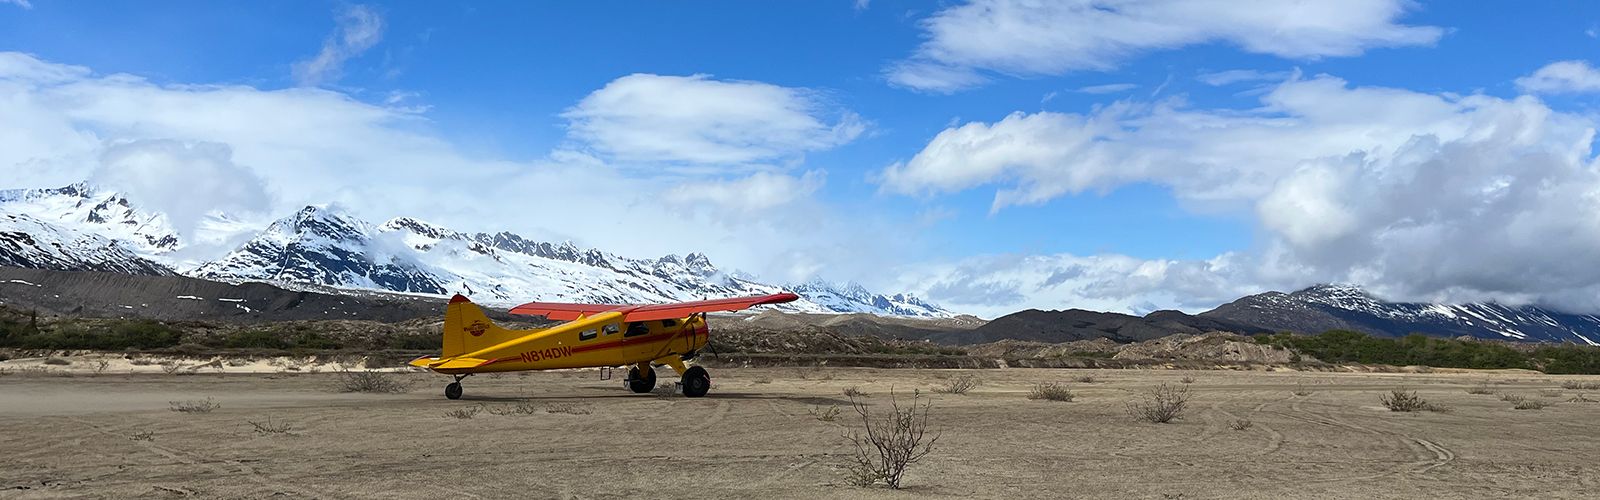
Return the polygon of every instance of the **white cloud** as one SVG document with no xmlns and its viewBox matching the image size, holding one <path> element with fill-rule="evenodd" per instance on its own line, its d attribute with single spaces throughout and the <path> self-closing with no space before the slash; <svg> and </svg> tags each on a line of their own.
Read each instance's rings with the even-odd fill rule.
<svg viewBox="0 0 1600 500">
<path fill-rule="evenodd" d="M 235 215 L 266 212 L 271 205 L 262 180 L 249 168 L 232 163 L 232 152 L 228 146 L 215 143 L 199 143 L 187 144 L 179 141 L 146 139 L 108 145 L 102 155 L 99 166 L 90 176 L 90 181 L 98 185 L 114 186 L 127 197 L 164 213 L 181 235 L 194 236 L 196 228 L 208 212 L 219 211 Z"/>
<path fill-rule="evenodd" d="M 1114 84 L 1109 84 L 1080 87 L 1076 92 L 1092 94 L 1107 94 L 1124 92 L 1138 87 L 1138 84 L 1126 83 L 1118 83 Z"/>
<path fill-rule="evenodd" d="M 842 214 L 810 197 L 826 178 L 819 168 L 790 176 L 784 168 L 711 170 L 709 174 L 618 166 L 607 158 L 564 149 L 528 162 L 467 153 L 433 133 L 429 120 L 411 109 L 365 103 L 338 92 L 312 88 L 265 90 L 239 85 L 157 84 L 129 74 L 97 75 L 86 68 L 52 63 L 22 54 L 0 52 L 0 178 L 11 187 L 50 187 L 90 178 L 100 168 L 106 181 L 137 186 L 108 186 L 162 195 L 160 187 L 192 188 L 191 175 L 207 186 L 246 167 L 259 181 L 242 174 L 228 180 L 253 184 L 270 195 L 271 212 L 279 217 L 307 204 L 338 203 L 373 221 L 410 215 L 465 231 L 511 231 L 546 240 L 567 239 L 631 256 L 648 257 L 693 251 L 707 252 L 719 265 L 749 271 L 773 280 L 801 280 L 818 273 L 835 280 L 883 267 L 905 244 L 901 228 L 872 214 Z M 847 122 L 780 127 L 773 140 L 696 127 L 759 126 L 743 116 L 728 120 L 701 117 L 675 122 L 683 137 L 735 137 L 714 144 L 721 157 L 766 159 L 799 153 L 853 134 L 831 132 Z M 253 200 L 256 190 L 225 182 L 216 194 L 188 207 L 189 200 L 141 200 L 134 202 L 190 211 L 217 204 L 222 193 L 243 193 L 241 201 Z M 120 144 L 139 144 L 139 155 L 115 153 Z M 733 91 L 721 100 L 750 99 L 750 95 Z M 157 153 L 169 155 L 174 164 L 154 161 Z M 747 140 L 751 152 L 741 151 L 736 140 Z M 716 96 L 702 92 L 695 99 L 717 101 Z M 748 209 L 763 209 L 762 217 L 748 217 Z M 134 172 L 164 172 L 144 179 Z"/>
<path fill-rule="evenodd" d="M 1552 63 L 1541 68 L 1531 75 L 1517 79 L 1516 84 L 1523 92 L 1553 94 L 1558 93 L 1585 93 L 1600 92 L 1600 72 L 1586 61 L 1570 60 Z"/>
<path fill-rule="evenodd" d="M 744 178 L 728 181 L 697 181 L 681 184 L 667 191 L 663 197 L 667 202 L 680 205 L 702 205 L 708 202 L 719 210 L 736 210 L 742 213 L 757 212 L 786 205 L 809 197 L 825 183 L 825 171 L 812 170 L 798 177 L 768 172 L 759 172 Z"/>
<path fill-rule="evenodd" d="M 1249 110 L 1195 110 L 1176 100 L 1147 104 L 1120 102 L 1088 114 L 1016 113 L 994 123 L 970 123 L 943 131 L 911 160 L 888 167 L 882 174 L 883 190 L 910 194 L 956 192 L 983 186 L 997 186 L 992 210 L 1019 204 L 1039 204 L 1060 196 L 1139 183 L 1162 184 L 1191 206 L 1252 207 L 1264 236 L 1257 250 L 1231 258 L 1227 273 L 1190 272 L 1187 281 L 1228 283 L 1226 290 L 1298 287 L 1317 282 L 1355 282 L 1397 299 L 1535 301 L 1589 311 L 1600 309 L 1600 270 L 1586 263 L 1600 251 L 1600 175 L 1592 152 L 1595 118 L 1558 112 L 1533 98 L 1438 95 L 1388 88 L 1350 87 L 1340 79 L 1323 76 L 1283 82 L 1261 96 L 1261 107 Z M 1047 279 L 1024 268 L 995 283 Z M 1184 269 L 1209 269 L 1194 262 L 1178 262 Z M 930 298 L 940 300 L 939 289 L 929 289 Z"/>
<path fill-rule="evenodd" d="M 1224 86 L 1244 82 L 1275 81 L 1283 81 L 1294 77 L 1295 73 L 1286 71 L 1274 72 L 1266 72 L 1255 70 L 1229 70 L 1225 71 L 1201 74 L 1196 79 L 1210 86 Z"/>
<path fill-rule="evenodd" d="M 853 113 L 832 106 L 820 93 L 805 89 L 783 87 L 760 82 L 715 80 L 708 75 L 678 76 L 635 74 L 619 78 L 590 94 L 561 115 L 568 120 L 569 137 L 603 157 L 622 162 L 679 163 L 689 165 L 729 165 L 794 161 L 809 151 L 826 150 L 850 142 L 864 131 L 867 125 Z"/>
<path fill-rule="evenodd" d="M 337 80 L 346 61 L 361 54 L 381 41 L 384 24 L 382 17 L 374 8 L 364 5 L 352 5 L 338 12 L 336 30 L 326 38 L 320 51 L 310 59 L 294 63 L 293 73 L 297 82 L 304 86 L 316 86 L 325 82 Z"/>
<path fill-rule="evenodd" d="M 908 60 L 891 64 L 886 71 L 890 83 L 918 90 L 945 93 L 980 85 L 987 80 L 982 71 L 1018 76 L 1058 75 L 1074 71 L 1107 71 L 1142 53 L 1216 42 L 1231 44 L 1247 52 L 1297 59 L 1358 55 L 1371 48 L 1434 44 L 1444 32 L 1438 27 L 1404 25 L 1397 22 L 1414 4 L 1406 0 L 1204 1 L 1164 0 L 1083 0 L 1048 2 L 1028 0 L 976 0 L 941 10 L 923 22 L 928 38 Z"/>
<path fill-rule="evenodd" d="M 0 4 L 11 4 L 16 5 L 24 9 L 32 9 L 32 4 L 27 0 L 0 0 Z"/>
<path fill-rule="evenodd" d="M 858 11 L 866 10 L 869 6 L 871 0 L 854 0 L 854 9 Z"/>
</svg>

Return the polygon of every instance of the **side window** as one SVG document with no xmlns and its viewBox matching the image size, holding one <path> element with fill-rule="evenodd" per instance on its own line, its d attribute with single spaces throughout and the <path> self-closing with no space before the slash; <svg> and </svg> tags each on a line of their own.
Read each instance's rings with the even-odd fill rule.
<svg viewBox="0 0 1600 500">
<path fill-rule="evenodd" d="M 610 335 L 618 333 L 621 330 L 617 324 L 608 324 L 604 325 L 602 329 L 605 335 Z"/>
<path fill-rule="evenodd" d="M 649 328 L 645 323 L 639 322 L 629 323 L 628 327 L 623 337 L 631 337 L 648 334 L 650 332 Z"/>
<path fill-rule="evenodd" d="M 672 319 L 662 320 L 662 325 L 665 327 L 672 327 L 676 325 L 677 321 Z"/>
<path fill-rule="evenodd" d="M 598 331 L 593 329 L 585 330 L 579 333 L 579 340 L 581 341 L 595 339 L 598 335 Z"/>
</svg>

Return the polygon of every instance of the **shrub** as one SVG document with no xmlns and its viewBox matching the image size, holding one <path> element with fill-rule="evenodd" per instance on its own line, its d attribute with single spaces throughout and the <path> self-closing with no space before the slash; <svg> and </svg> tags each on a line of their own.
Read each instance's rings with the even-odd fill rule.
<svg viewBox="0 0 1600 500">
<path fill-rule="evenodd" d="M 851 386 L 843 390 L 843 395 L 854 398 L 861 397 L 866 397 L 868 394 L 862 391 L 856 386 Z"/>
<path fill-rule="evenodd" d="M 1127 403 L 1126 408 L 1130 415 L 1137 419 L 1155 423 L 1168 423 L 1173 420 L 1181 417 L 1189 399 L 1189 389 L 1185 387 L 1162 384 L 1147 391 L 1141 399 Z"/>
<path fill-rule="evenodd" d="M 1583 394 L 1578 394 L 1573 397 L 1568 399 L 1568 402 L 1576 402 L 1589 403 L 1600 402 L 1596 400 L 1585 397 Z"/>
<path fill-rule="evenodd" d="M 1561 391 L 1554 389 L 1544 389 L 1540 391 L 1540 395 L 1544 397 L 1553 398 L 1559 398 L 1563 396 L 1563 394 Z"/>
<path fill-rule="evenodd" d="M 1187 384 L 1191 384 L 1195 382 L 1195 379 L 1191 376 L 1185 376 L 1179 381 L 1182 383 Z"/>
<path fill-rule="evenodd" d="M 943 386 L 936 387 L 932 390 L 937 393 L 964 395 L 972 389 L 980 385 L 980 381 L 974 377 L 965 375 L 948 380 Z"/>
<path fill-rule="evenodd" d="M 130 439 L 137 441 L 153 441 L 153 431 L 146 430 L 144 431 L 136 431 L 130 434 Z"/>
<path fill-rule="evenodd" d="M 1600 382 L 1585 382 L 1573 380 L 1569 380 L 1562 383 L 1561 387 L 1565 389 L 1574 390 L 1600 390 Z"/>
<path fill-rule="evenodd" d="M 1541 400 L 1529 399 L 1524 399 L 1524 400 L 1516 402 L 1513 408 L 1519 410 L 1540 410 L 1550 405 L 1551 404 Z"/>
<path fill-rule="evenodd" d="M 893 489 L 899 489 L 904 471 L 932 452 L 941 434 L 928 435 L 928 421 L 932 403 L 919 403 L 919 394 L 914 392 L 909 406 L 903 406 L 891 389 L 888 408 L 875 414 L 863 400 L 851 397 L 851 406 L 860 417 L 863 429 L 847 436 L 854 446 L 853 461 L 848 468 L 850 482 L 861 487 L 881 482 Z"/>
<path fill-rule="evenodd" d="M 286 434 L 292 429 L 290 424 L 282 421 L 274 423 L 269 416 L 266 420 L 261 422 L 253 421 L 246 421 L 253 426 L 256 433 L 262 435 L 273 435 Z"/>
<path fill-rule="evenodd" d="M 1466 392 L 1470 394 L 1483 395 L 1494 394 L 1495 392 L 1486 379 L 1480 383 L 1467 389 Z"/>
<path fill-rule="evenodd" d="M 1296 389 L 1292 391 L 1292 395 L 1304 397 L 1314 393 L 1304 385 L 1303 382 L 1297 382 Z"/>
<path fill-rule="evenodd" d="M 1502 395 L 1500 399 L 1506 402 L 1510 402 L 1514 404 L 1518 404 L 1528 399 L 1524 395 L 1512 394 L 1507 393 Z"/>
<path fill-rule="evenodd" d="M 204 400 L 169 401 L 169 409 L 172 411 L 186 413 L 208 413 L 216 409 L 220 408 L 220 404 L 215 402 L 209 397 Z"/>
<path fill-rule="evenodd" d="M 476 416 L 481 411 L 482 407 L 477 405 L 465 407 L 445 412 L 444 416 L 459 419 L 470 419 Z"/>
<path fill-rule="evenodd" d="M 1027 397 L 1032 400 L 1045 400 L 1052 401 L 1071 402 L 1075 398 L 1075 394 L 1069 390 L 1066 385 L 1052 382 L 1042 382 L 1035 385 L 1031 390 Z"/>
<path fill-rule="evenodd" d="M 1398 412 L 1432 411 L 1437 412 L 1447 411 L 1447 408 L 1427 402 L 1413 391 L 1394 390 L 1389 394 L 1380 396 L 1380 402 L 1391 411 Z"/>
<path fill-rule="evenodd" d="M 820 421 L 827 422 L 835 421 L 841 412 L 840 408 L 836 405 L 827 408 L 823 408 L 819 406 L 808 409 L 808 413 L 812 415 L 816 419 Z"/>
<path fill-rule="evenodd" d="M 1089 384 L 1096 383 L 1097 379 L 1094 375 L 1082 375 L 1075 378 L 1074 380 L 1081 383 Z"/>
<path fill-rule="evenodd" d="M 1253 427 L 1253 421 L 1246 419 L 1235 419 L 1229 422 L 1229 428 L 1235 431 L 1243 431 Z"/>
<path fill-rule="evenodd" d="M 340 370 L 338 374 L 338 389 L 342 392 L 387 393 L 400 393 L 409 391 L 410 385 L 398 380 L 395 376 L 383 372 L 371 371 L 362 371 Z"/>
<path fill-rule="evenodd" d="M 545 412 L 554 414 L 557 413 L 579 415 L 587 415 L 591 413 L 586 404 L 571 402 L 551 402 L 546 405 Z"/>
</svg>

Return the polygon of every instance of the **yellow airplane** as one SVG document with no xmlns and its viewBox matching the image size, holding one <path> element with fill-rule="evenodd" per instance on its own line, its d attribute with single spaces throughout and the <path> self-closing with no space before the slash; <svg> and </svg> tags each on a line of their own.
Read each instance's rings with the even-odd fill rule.
<svg viewBox="0 0 1600 500">
<path fill-rule="evenodd" d="M 541 316 L 566 322 L 549 328 L 518 330 L 499 328 L 470 300 L 459 294 L 450 299 L 445 318 L 441 355 L 417 358 L 409 364 L 452 376 L 456 379 L 445 387 L 445 396 L 453 400 L 462 397 L 461 379 L 476 373 L 599 367 L 630 366 L 626 385 L 635 393 L 651 392 L 657 383 L 652 364 L 671 366 L 681 378 L 682 393 L 690 398 L 704 396 L 710 388 L 710 377 L 704 368 L 685 364 L 694 359 L 710 338 L 705 316 L 707 312 L 742 310 L 753 306 L 789 302 L 799 298 L 793 293 L 781 293 L 772 295 L 656 305 L 615 305 L 530 302 L 511 309 L 512 314 Z"/>
</svg>

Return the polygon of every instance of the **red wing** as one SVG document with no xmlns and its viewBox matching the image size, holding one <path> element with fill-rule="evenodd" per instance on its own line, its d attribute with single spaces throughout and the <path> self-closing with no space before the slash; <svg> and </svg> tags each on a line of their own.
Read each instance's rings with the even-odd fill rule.
<svg viewBox="0 0 1600 500">
<path fill-rule="evenodd" d="M 511 314 L 538 316 L 544 316 L 550 320 L 563 321 L 568 321 L 576 319 L 581 315 L 591 315 L 601 312 L 639 307 L 635 305 L 620 305 L 529 302 L 515 307 L 510 310 Z"/>
<path fill-rule="evenodd" d="M 771 295 L 685 302 L 681 303 L 640 306 L 624 313 L 625 321 L 647 321 L 682 318 L 697 313 L 710 312 L 736 311 L 759 305 L 783 303 L 798 300 L 798 295 L 791 293 L 780 293 Z"/>
<path fill-rule="evenodd" d="M 514 307 L 510 312 L 514 314 L 533 315 L 542 315 L 552 320 L 574 320 L 580 315 L 587 315 L 609 311 L 623 311 L 625 321 L 647 321 L 682 318 L 702 312 L 736 311 L 759 305 L 782 303 L 797 300 L 798 296 L 792 293 L 780 293 L 762 296 L 720 299 L 657 305 L 602 305 L 598 304 L 530 303 Z"/>
</svg>

